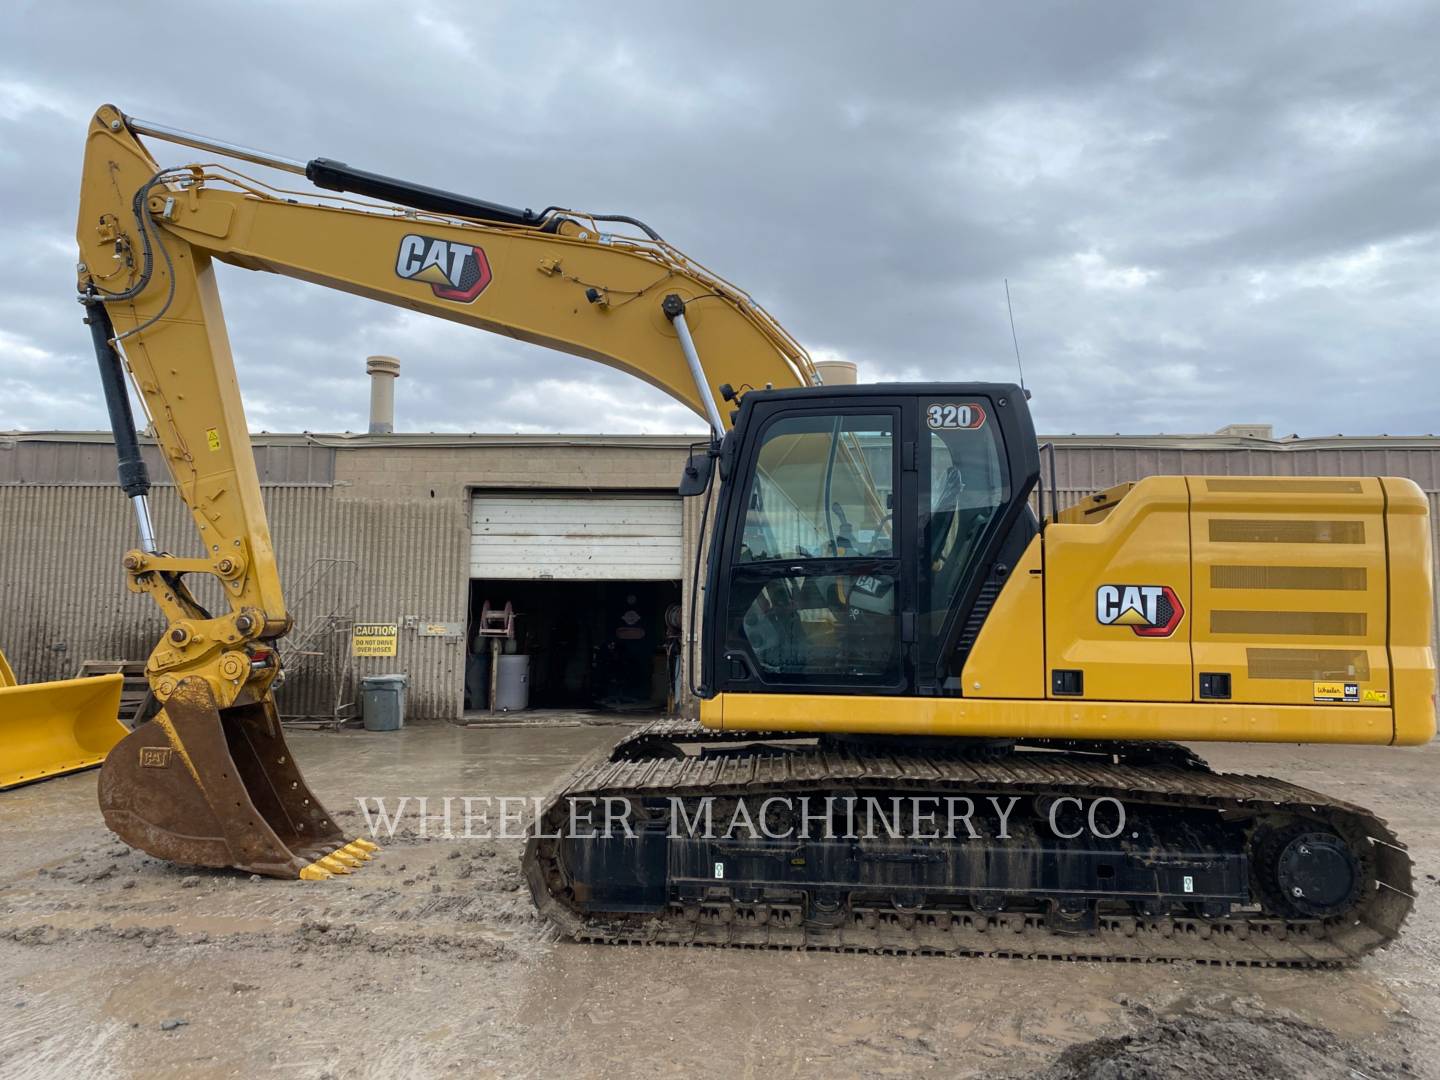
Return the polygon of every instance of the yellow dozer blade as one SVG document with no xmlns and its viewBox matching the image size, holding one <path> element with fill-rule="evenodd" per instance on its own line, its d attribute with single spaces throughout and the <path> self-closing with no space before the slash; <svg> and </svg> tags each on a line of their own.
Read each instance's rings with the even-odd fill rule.
<svg viewBox="0 0 1440 1080">
<path fill-rule="evenodd" d="M 4 656 L 0 653 L 0 790 L 97 766 L 128 731 L 118 718 L 123 676 L 116 674 L 19 686 Z"/>
</svg>

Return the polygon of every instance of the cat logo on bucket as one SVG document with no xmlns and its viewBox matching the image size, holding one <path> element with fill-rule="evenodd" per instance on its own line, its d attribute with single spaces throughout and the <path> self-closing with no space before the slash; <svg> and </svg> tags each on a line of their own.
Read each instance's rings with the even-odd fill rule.
<svg viewBox="0 0 1440 1080">
<path fill-rule="evenodd" d="M 1136 635 L 1148 637 L 1169 637 L 1174 631 L 1184 616 L 1184 608 L 1171 586 L 1143 585 L 1106 585 L 1099 586 L 1096 593 L 1096 617 L 1102 625 L 1129 625 Z"/>
<path fill-rule="evenodd" d="M 396 261 L 396 273 L 401 279 L 428 282 L 436 297 L 461 303 L 471 303 L 488 286 L 492 277 L 491 269 L 484 251 L 480 247 L 433 237 L 410 234 L 401 239 Z"/>
</svg>

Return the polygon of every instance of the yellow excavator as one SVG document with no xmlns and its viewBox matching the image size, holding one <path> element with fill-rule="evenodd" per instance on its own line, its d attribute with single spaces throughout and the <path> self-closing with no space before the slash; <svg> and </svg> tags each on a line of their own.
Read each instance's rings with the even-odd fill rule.
<svg viewBox="0 0 1440 1080">
<path fill-rule="evenodd" d="M 119 673 L 20 685 L 4 654 L 0 652 L 0 790 L 72 773 L 100 765 L 111 750 L 129 731 L 118 719 L 123 682 Z"/>
<path fill-rule="evenodd" d="M 1347 963 L 1394 939 L 1411 905 L 1410 862 L 1397 838 L 1369 811 L 1275 779 L 1215 773 L 1181 740 L 1421 745 L 1435 734 L 1427 503 L 1412 481 L 1393 478 L 1156 477 L 1095 494 L 1063 511 L 1047 493 L 1025 391 L 1005 383 L 822 385 L 803 348 L 746 294 L 692 261 L 635 218 L 562 209 L 521 210 L 320 159 L 300 162 L 129 117 L 107 104 L 89 125 L 79 211 L 79 282 L 141 543 L 122 560 L 131 587 L 158 603 L 169 625 L 146 667 L 161 710 L 110 752 L 99 782 L 104 820 L 125 841 L 164 859 L 292 878 L 325 878 L 359 867 L 375 845 L 342 835 L 302 779 L 274 710 L 275 640 L 289 630 L 212 266 L 214 261 L 291 277 L 571 353 L 638 375 L 706 419 L 713 438 L 685 466 L 680 493 L 703 500 L 703 590 L 688 668 L 699 719 L 650 723 L 622 739 L 604 760 L 580 768 L 540 812 L 522 868 L 539 908 L 571 937 L 586 941 L 1312 965 Z M 168 554 L 154 534 L 124 379 L 127 366 L 204 549 L 196 558 Z M 142 137 L 308 178 L 306 191 L 282 190 L 217 161 L 163 169 Z M 218 579 L 227 609 L 206 611 L 184 584 L 193 573 Z"/>
</svg>

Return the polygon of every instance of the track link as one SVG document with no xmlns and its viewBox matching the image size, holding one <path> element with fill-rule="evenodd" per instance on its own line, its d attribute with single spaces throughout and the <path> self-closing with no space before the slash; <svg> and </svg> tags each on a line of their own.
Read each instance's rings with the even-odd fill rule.
<svg viewBox="0 0 1440 1080">
<path fill-rule="evenodd" d="M 962 754 L 917 752 L 811 741 L 800 735 L 708 731 L 692 721 L 661 721 L 633 731 L 602 758 L 583 764 L 547 804 L 525 851 L 524 872 L 540 911 L 568 936 L 584 942 L 1137 962 L 1190 962 L 1225 966 L 1324 967 L 1349 964 L 1393 941 L 1413 903 L 1408 853 L 1382 821 L 1363 808 L 1273 778 L 1213 772 L 1185 748 L 1153 743 L 1071 744 L 1037 743 L 1001 760 L 966 760 Z M 760 798 L 862 788 L 899 794 L 1115 798 L 1130 806 L 1208 811 L 1219 817 L 1303 820 L 1338 832 L 1360 856 L 1368 883 L 1348 910 L 1333 918 L 1289 918 L 1247 908 L 1216 916 L 1114 914 L 1103 911 L 1082 933 L 1040 911 L 981 911 L 968 908 L 851 904 L 824 926 L 800 904 L 678 901 L 653 914 L 592 913 L 577 907 L 558 841 L 549 838 L 571 798 Z"/>
</svg>

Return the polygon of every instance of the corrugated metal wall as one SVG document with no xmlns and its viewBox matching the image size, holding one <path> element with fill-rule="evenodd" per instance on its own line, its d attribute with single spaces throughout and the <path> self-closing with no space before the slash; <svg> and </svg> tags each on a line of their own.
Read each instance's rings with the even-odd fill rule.
<svg viewBox="0 0 1440 1080">
<path fill-rule="evenodd" d="M 85 438 L 58 435 L 51 438 L 30 435 L 23 438 L 0 436 L 0 485 L 51 485 L 74 486 L 113 485 L 116 479 L 115 451 L 108 436 Z M 335 449 L 307 442 L 290 440 L 273 443 L 258 443 L 252 447 L 262 485 L 330 485 L 334 483 Z M 155 486 L 168 486 L 172 483 L 158 447 L 150 439 L 142 439 L 141 452 Z"/>
<path fill-rule="evenodd" d="M 137 543 L 133 516 L 123 495 L 114 487 L 2 487 L 0 496 L 0 644 L 22 682 L 71 677 L 84 659 L 130 659 L 146 657 L 165 627 L 152 601 L 126 591 L 120 557 Z M 194 529 L 172 488 L 155 491 L 151 504 L 158 532 L 167 538 L 194 537 Z M 181 555 L 199 555 L 198 541 L 176 546 Z"/>
<path fill-rule="evenodd" d="M 429 624 L 466 622 L 468 537 L 464 507 L 441 500 L 400 504 L 344 499 L 339 491 L 280 488 L 265 492 L 279 564 L 296 627 L 286 642 L 323 655 L 287 657 L 288 682 L 276 696 L 285 715 L 328 715 L 338 696 L 352 700 L 355 680 L 370 673 L 405 672 L 411 678 L 406 710 L 415 717 L 459 717 L 462 707 L 464 639 L 422 635 L 419 630 Z M 321 634 L 311 643 L 311 631 L 332 614 L 362 622 L 398 623 L 401 627 L 396 658 L 348 658 L 348 633 Z"/>
<path fill-rule="evenodd" d="M 431 622 L 465 622 L 468 537 L 463 508 L 440 501 L 402 505 L 342 499 L 333 488 L 279 487 L 264 492 L 278 558 L 297 627 L 286 645 L 306 644 L 319 655 L 289 657 L 290 674 L 277 696 L 286 715 L 328 714 L 337 697 L 351 699 L 354 676 L 397 670 L 410 672 L 412 716 L 459 716 L 464 640 L 421 636 L 417 628 Z M 137 542 L 129 504 L 114 486 L 0 486 L 0 644 L 23 682 L 71 677 L 84 659 L 142 659 L 163 633 L 164 623 L 150 599 L 127 592 L 119 560 Z M 396 659 L 358 659 L 347 667 L 348 639 L 344 634 L 320 634 L 307 644 L 307 631 L 332 612 L 368 621 L 404 623 Z M 194 527 L 171 487 L 152 492 L 152 508 L 160 541 L 178 555 L 200 555 Z M 219 597 L 204 592 L 205 578 L 191 577 L 202 603 Z"/>
</svg>

